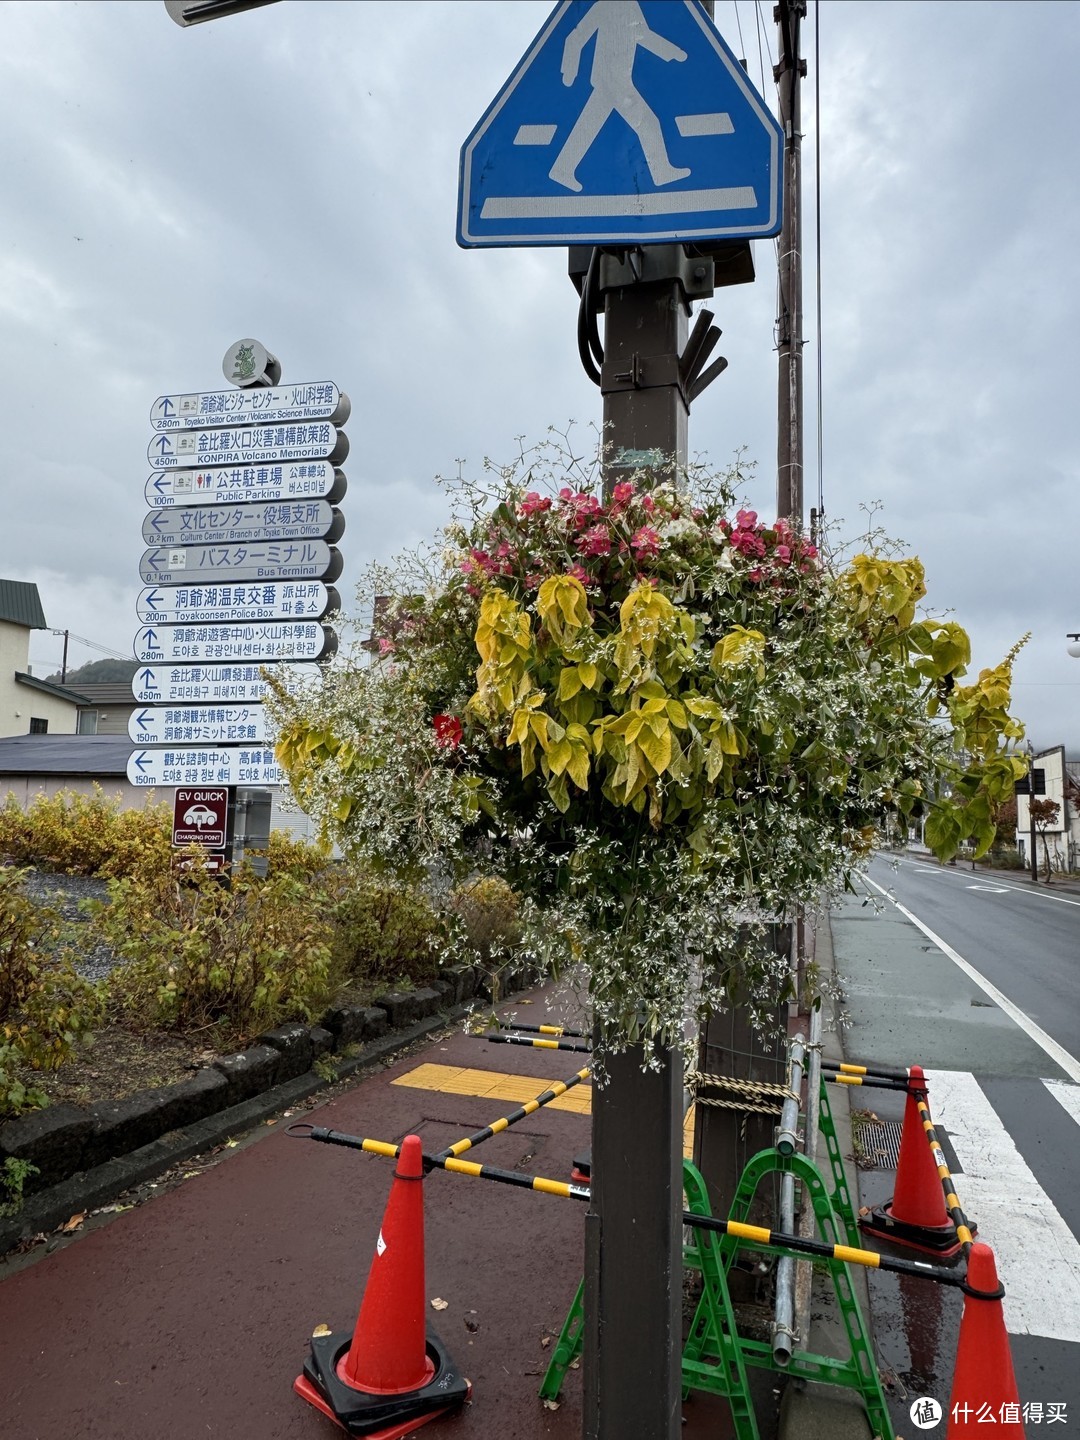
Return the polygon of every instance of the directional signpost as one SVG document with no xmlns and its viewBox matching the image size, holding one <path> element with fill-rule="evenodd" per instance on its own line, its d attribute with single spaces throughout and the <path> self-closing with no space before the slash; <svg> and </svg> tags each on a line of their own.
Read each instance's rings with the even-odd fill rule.
<svg viewBox="0 0 1080 1440">
<path fill-rule="evenodd" d="M 566 0 L 559 4 L 462 147 L 460 168 L 458 242 L 464 247 L 689 242 L 777 235 L 781 225 L 783 132 L 697 0 Z"/>
<path fill-rule="evenodd" d="M 143 487 L 148 510 L 141 529 L 147 547 L 140 561 L 139 628 L 133 650 L 141 664 L 131 687 L 139 706 L 128 721 L 134 745 L 127 776 L 134 786 L 177 786 L 173 845 L 200 844 L 210 855 L 231 847 L 234 859 L 243 850 L 238 817 L 256 812 L 260 798 L 251 791 L 238 803 L 237 787 L 281 786 L 285 778 L 274 758 L 264 705 L 270 674 L 289 686 L 314 679 L 338 645 L 335 633 L 321 618 L 341 606 L 331 582 L 342 572 L 342 555 L 334 544 L 344 531 L 344 517 L 336 505 L 346 492 L 346 476 L 335 466 L 348 454 L 348 439 L 339 428 L 350 416 L 350 400 L 329 380 L 281 385 L 281 364 L 257 341 L 247 339 L 229 348 L 222 367 L 234 388 L 161 394 L 151 406 L 150 476 Z M 269 791 L 260 792 L 268 814 Z"/>
<path fill-rule="evenodd" d="M 328 459 L 337 464 L 348 455 L 348 438 L 327 421 L 279 426 L 259 424 L 240 425 L 219 429 L 198 429 L 158 433 L 148 444 L 147 457 L 153 469 L 184 468 L 203 465 L 212 466 L 246 465 L 256 463 Z"/>
<path fill-rule="evenodd" d="M 204 702 L 230 703 L 262 701 L 270 687 L 265 676 L 272 675 L 290 688 L 300 687 L 317 679 L 320 673 L 317 665 L 312 663 L 285 664 L 260 662 L 240 664 L 158 664 L 141 666 L 132 680 L 133 697 L 142 705 L 173 705 Z"/>
<path fill-rule="evenodd" d="M 236 505 L 207 505 L 188 507 L 173 507 L 151 510 L 143 522 L 143 537 L 147 544 L 158 546 L 206 544 L 211 542 L 235 545 L 264 540 L 326 539 L 334 543 L 345 529 L 343 513 L 323 500 L 311 499 Z"/>
<path fill-rule="evenodd" d="M 269 582 L 173 587 L 148 587 L 141 591 L 137 603 L 137 614 L 143 625 L 233 623 L 293 618 L 315 620 L 341 607 L 337 590 L 318 581 Z"/>
<path fill-rule="evenodd" d="M 135 659 L 150 664 L 179 660 L 198 662 L 272 661 L 284 659 L 320 660 L 334 653 L 337 640 L 332 629 L 316 621 L 287 621 L 283 622 L 260 622 L 232 625 L 153 625 L 141 627 L 134 640 Z"/>
<path fill-rule="evenodd" d="M 140 576 L 144 584 L 162 586 L 192 585 L 197 583 L 246 582 L 265 580 L 307 579 L 336 580 L 343 569 L 341 552 L 322 541 L 270 541 L 259 544 L 224 544 L 158 547 L 146 550 L 140 560 Z"/>
<path fill-rule="evenodd" d="M 346 492 L 346 477 L 328 461 L 298 463 L 281 463 L 157 471 L 148 478 L 145 485 L 145 498 L 149 506 L 162 507 L 318 498 L 325 498 L 332 504 L 337 504 Z"/>
</svg>

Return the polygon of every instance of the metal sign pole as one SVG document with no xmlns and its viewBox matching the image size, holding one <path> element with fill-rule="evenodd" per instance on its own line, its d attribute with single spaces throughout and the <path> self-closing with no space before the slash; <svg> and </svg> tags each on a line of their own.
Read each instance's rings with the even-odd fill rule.
<svg viewBox="0 0 1080 1440">
<path fill-rule="evenodd" d="M 643 1070 L 647 1052 L 638 1044 L 618 1056 L 605 1058 L 606 1084 L 593 1090 L 591 1200 L 586 1226 L 584 1433 L 588 1440 L 623 1440 L 636 1434 L 655 1440 L 675 1440 L 681 1429 L 682 1173 L 682 1063 L 677 1051 L 658 1051 L 659 1068 Z M 679 468 L 686 465 L 688 407 L 678 376 L 678 361 L 686 339 L 688 306 L 679 276 L 688 263 L 681 245 L 631 252 L 622 266 L 611 256 L 601 257 L 601 287 L 606 289 L 605 359 L 601 387 L 604 395 L 605 491 L 646 462 L 650 453 Z M 634 279 L 636 275 L 668 275 L 654 280 Z"/>
</svg>

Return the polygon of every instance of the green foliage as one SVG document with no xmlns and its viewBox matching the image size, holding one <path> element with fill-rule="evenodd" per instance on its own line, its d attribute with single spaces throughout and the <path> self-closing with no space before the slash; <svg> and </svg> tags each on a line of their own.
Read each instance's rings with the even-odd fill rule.
<svg viewBox="0 0 1080 1440">
<path fill-rule="evenodd" d="M 168 867 L 171 841 L 171 808 L 164 803 L 150 804 L 141 809 L 122 809 L 119 797 L 106 797 L 101 787 L 96 784 L 92 795 L 63 790 L 54 796 L 39 795 L 24 811 L 10 795 L 0 811 L 0 855 L 6 855 L 17 864 L 66 873 L 114 878 Z"/>
<path fill-rule="evenodd" d="M 315 1061 L 312 1067 L 316 1074 L 328 1084 L 332 1084 L 338 1079 L 338 1067 L 336 1057 L 329 1055 L 321 1055 Z"/>
<path fill-rule="evenodd" d="M 334 865 L 325 847 L 294 837 L 286 831 L 275 829 L 271 831 L 267 852 L 269 876 L 285 873 L 300 877 L 324 879 L 333 871 Z"/>
<path fill-rule="evenodd" d="M 371 589 L 392 599 L 378 612 L 380 662 L 368 669 L 344 664 L 299 696 L 279 690 L 270 702 L 281 736 L 276 751 L 302 804 L 351 860 L 398 876 L 422 873 L 433 861 L 454 874 L 497 873 L 520 895 L 522 933 L 532 955 L 583 972 L 602 1034 L 615 1045 L 653 1035 L 678 1044 L 687 1011 L 725 1004 L 741 976 L 780 981 L 785 968 L 762 943 L 770 923 L 844 885 L 887 828 L 926 813 L 926 843 L 945 860 L 969 840 L 983 854 L 995 836 L 994 812 L 1025 767 L 1010 748 L 1023 732 L 1008 712 L 1013 653 L 964 686 L 969 640 L 960 625 L 919 613 L 926 589 L 922 565 L 872 536 L 850 561 L 823 555 L 786 521 L 764 524 L 752 510 L 736 511 L 729 479 L 696 472 L 675 482 L 644 469 L 599 498 L 582 462 L 557 454 L 543 494 L 540 450 L 491 480 L 461 487 L 469 519 L 448 529 L 440 553 L 372 576 Z"/>
<path fill-rule="evenodd" d="M 132 876 L 110 883 L 110 902 L 91 906 L 100 935 L 126 961 L 109 976 L 110 997 L 119 1014 L 131 1024 L 190 1032 L 215 1027 L 218 1044 L 240 1043 L 261 1030 L 291 1019 L 314 1020 L 333 992 L 332 925 L 329 896 L 322 887 L 285 872 L 262 881 L 241 871 L 227 888 L 203 870 Z"/>
<path fill-rule="evenodd" d="M 335 953 L 344 974 L 356 982 L 422 982 L 434 976 L 446 941 L 446 926 L 422 891 L 410 884 L 397 884 L 353 875 L 344 881 L 334 912 L 337 934 Z"/>
<path fill-rule="evenodd" d="M 102 1009 L 99 989 L 76 974 L 66 953 L 55 949 L 59 925 L 54 912 L 36 907 L 23 891 L 21 870 L 0 868 L 0 1118 L 45 1104 L 45 1096 L 35 1087 L 27 1086 L 18 1073 L 20 1069 L 55 1071 L 65 1060 L 80 1037 L 100 1021 Z"/>
<path fill-rule="evenodd" d="M 39 1169 L 30 1162 L 12 1157 L 7 1157 L 0 1169 L 0 1218 L 17 1214 L 22 1209 L 24 1184 L 31 1175 L 39 1173 Z M 0 1077 L 2 1076 L 2 1051 L 0 1051 Z M 4 1082 L 0 1078 L 0 1090 Z"/>
<path fill-rule="evenodd" d="M 469 950 L 486 964 L 506 958 L 520 946 L 523 935 L 518 898 L 508 884 L 498 876 L 475 878 L 457 887 L 450 898 L 450 910 L 460 923 L 462 937 Z"/>
<path fill-rule="evenodd" d="M 63 682 L 59 671 L 45 678 L 56 683 L 64 683 L 75 689 L 81 684 L 123 683 L 131 680 L 139 667 L 139 662 L 115 658 L 107 658 L 90 662 L 67 671 Z"/>
</svg>

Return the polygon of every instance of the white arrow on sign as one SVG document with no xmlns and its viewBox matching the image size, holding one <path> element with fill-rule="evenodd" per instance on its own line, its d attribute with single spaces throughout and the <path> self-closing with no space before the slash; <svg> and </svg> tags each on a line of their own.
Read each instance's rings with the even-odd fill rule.
<svg viewBox="0 0 1080 1440">
<path fill-rule="evenodd" d="M 173 661 L 317 660 L 333 653 L 336 648 L 336 636 L 332 630 L 318 622 L 300 621 L 296 622 L 261 622 L 227 625 L 159 625 L 142 627 L 136 634 L 133 647 L 136 660 L 148 663 Z"/>
<path fill-rule="evenodd" d="M 324 498 L 334 505 L 344 496 L 347 486 L 346 476 L 327 460 L 288 464 L 284 463 L 168 470 L 151 473 L 145 484 L 144 491 L 147 504 L 154 508 L 260 501 Z"/>
<path fill-rule="evenodd" d="M 267 674 L 291 690 L 298 689 L 317 680 L 320 675 L 319 666 L 308 663 L 241 663 L 237 664 L 164 664 L 142 666 L 132 679 L 132 695 L 139 704 L 232 703 L 262 701 L 269 688 Z"/>
<path fill-rule="evenodd" d="M 135 709 L 128 721 L 128 737 L 141 745 L 193 745 L 264 744 L 267 738 L 265 711 L 261 704 L 237 704 L 233 705 L 216 705 L 141 707 Z"/>
<path fill-rule="evenodd" d="M 328 612 L 340 609 L 340 597 L 337 590 L 318 581 L 277 582 L 167 587 L 149 587 L 140 592 L 137 603 L 137 614 L 144 625 L 166 624 L 237 623 L 291 618 L 317 620 Z"/>
<path fill-rule="evenodd" d="M 244 465 L 261 463 L 327 459 L 334 463 L 342 461 L 348 455 L 349 444 L 347 436 L 328 422 L 319 421 L 310 424 L 278 426 L 250 425 L 217 429 L 160 433 L 151 440 L 147 453 L 152 469 L 168 469 L 201 466 Z"/>
<path fill-rule="evenodd" d="M 346 423 L 351 409 L 350 402 L 332 382 L 304 382 L 296 384 L 267 388 L 234 389 L 162 396 L 154 402 L 150 413 L 151 423 L 156 431 L 214 427 L 237 423 L 278 424 L 325 419 L 338 426 Z"/>
<path fill-rule="evenodd" d="M 156 786 L 281 785 L 285 783 L 284 775 L 274 758 L 273 751 L 260 746 L 228 747 L 201 746 L 135 750 L 128 759 L 127 776 L 130 783 L 143 789 Z"/>
</svg>

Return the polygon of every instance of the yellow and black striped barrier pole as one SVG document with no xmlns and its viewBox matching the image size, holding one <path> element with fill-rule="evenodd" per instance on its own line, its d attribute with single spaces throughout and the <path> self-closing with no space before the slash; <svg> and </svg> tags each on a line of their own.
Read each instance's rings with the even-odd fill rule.
<svg viewBox="0 0 1080 1440">
<path fill-rule="evenodd" d="M 747 1224 L 694 1213 L 685 1209 L 681 1216 L 684 1225 L 730 1235 L 751 1246 L 786 1250 L 900 1274 L 919 1277 L 962 1289 L 966 1287 L 966 1275 L 928 1262 L 887 1257 L 869 1250 L 823 1242 Z M 534 1176 L 450 1157 L 424 1154 L 424 1169 L 440 1168 L 451 1173 L 498 1182 L 559 1197 L 587 1201 L 592 1197 L 589 1186 Z M 298 1121 L 286 1129 L 290 1136 L 355 1149 L 389 1158 L 397 1158 L 399 1147 L 389 1143 L 354 1136 Z"/>
<path fill-rule="evenodd" d="M 577 1043 L 571 1040 L 531 1038 L 525 1035 L 485 1032 L 472 1037 L 496 1043 L 527 1046 L 535 1048 L 565 1050 L 586 1053 L 591 1053 L 592 1049 L 591 1045 L 586 1043 Z"/>
<path fill-rule="evenodd" d="M 588 1033 L 560 1025 L 513 1023 L 497 1018 L 495 1022 L 501 1029 L 546 1036 L 579 1038 L 588 1039 Z"/>
<path fill-rule="evenodd" d="M 589 1077 L 591 1072 L 588 1068 L 583 1068 L 565 1082 L 557 1082 L 539 1095 L 526 1102 L 516 1110 L 484 1127 L 473 1134 L 458 1141 L 438 1153 L 434 1158 L 438 1160 L 457 1157 L 476 1145 L 503 1131 L 557 1098 Z"/>
<path fill-rule="evenodd" d="M 908 1081 L 892 1078 L 881 1078 L 855 1074 L 826 1072 L 823 1068 L 821 1078 L 826 1083 L 854 1086 L 865 1086 L 871 1088 L 898 1090 L 907 1093 Z"/>
<path fill-rule="evenodd" d="M 865 1065 L 843 1062 L 838 1062 L 822 1058 L 822 1069 L 838 1071 L 842 1074 L 896 1080 L 906 1083 L 910 1075 L 910 1068 L 874 1064 Z"/>
<path fill-rule="evenodd" d="M 913 1089 L 911 1093 L 915 1101 L 943 1189 L 946 1207 L 966 1259 L 974 1240 L 973 1230 L 955 1192 L 955 1183 L 952 1178 L 930 1114 L 926 1090 Z"/>
</svg>

